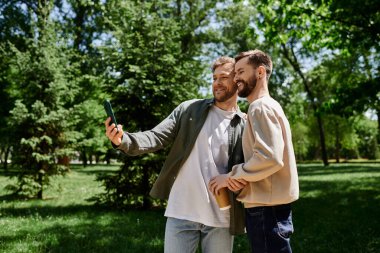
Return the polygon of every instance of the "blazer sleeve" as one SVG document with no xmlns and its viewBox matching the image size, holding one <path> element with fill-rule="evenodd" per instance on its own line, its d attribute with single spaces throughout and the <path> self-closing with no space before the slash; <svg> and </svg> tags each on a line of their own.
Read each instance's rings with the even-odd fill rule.
<svg viewBox="0 0 380 253">
<path fill-rule="evenodd" d="M 170 145 L 174 140 L 177 134 L 179 126 L 179 123 L 183 107 L 183 104 L 181 104 L 173 110 L 171 114 L 160 123 L 152 129 L 147 131 L 132 133 L 124 132 L 122 143 L 116 148 L 122 151 L 127 155 L 134 156 L 142 154 L 156 151 L 164 148 Z"/>
</svg>

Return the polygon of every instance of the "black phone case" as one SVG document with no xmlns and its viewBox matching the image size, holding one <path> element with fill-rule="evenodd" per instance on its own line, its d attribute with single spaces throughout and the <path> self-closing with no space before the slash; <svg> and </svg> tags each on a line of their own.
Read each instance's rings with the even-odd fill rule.
<svg viewBox="0 0 380 253">
<path fill-rule="evenodd" d="M 104 102 L 104 108 L 106 112 L 108 117 L 112 117 L 111 118 L 110 126 L 113 122 L 117 128 L 117 122 L 114 114 L 112 108 L 110 101 L 106 100 Z"/>
</svg>

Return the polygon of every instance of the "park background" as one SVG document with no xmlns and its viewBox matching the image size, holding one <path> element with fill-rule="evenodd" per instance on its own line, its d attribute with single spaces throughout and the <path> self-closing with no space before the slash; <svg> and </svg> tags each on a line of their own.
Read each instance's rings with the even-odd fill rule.
<svg viewBox="0 0 380 253">
<path fill-rule="evenodd" d="M 148 192 L 158 173 L 168 150 L 137 157 L 125 157 L 111 147 L 105 136 L 103 99 L 111 99 L 119 123 L 130 132 L 151 129 L 184 100 L 211 96 L 211 63 L 220 55 L 234 56 L 242 51 L 258 48 L 270 54 L 275 65 L 269 84 L 270 94 L 281 103 L 290 121 L 300 178 L 300 199 L 294 205 L 295 233 L 292 238 L 293 252 L 380 252 L 379 212 L 380 208 L 380 123 L 380 8 L 378 0 L 298 0 L 229 1 L 197 0 L 0 0 L 0 252 L 162 252 L 165 221 L 162 213 L 166 202 L 150 199 Z M 248 252 L 246 237 L 240 236 L 235 239 L 234 252 Z M 243 100 L 238 102 L 244 112 L 247 108 L 247 102 Z"/>
</svg>

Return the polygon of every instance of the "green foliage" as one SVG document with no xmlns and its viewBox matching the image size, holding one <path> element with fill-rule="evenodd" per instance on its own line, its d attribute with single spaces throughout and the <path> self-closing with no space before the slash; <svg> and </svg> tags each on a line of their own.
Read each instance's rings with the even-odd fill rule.
<svg viewBox="0 0 380 253">
<path fill-rule="evenodd" d="M 249 50 L 257 47 L 259 35 L 254 27 L 249 24 L 254 21 L 253 18 L 257 13 L 256 9 L 248 4 L 244 1 L 236 1 L 233 3 L 229 2 L 222 5 L 218 8 L 216 8 L 215 14 L 216 24 L 211 27 L 208 32 L 210 42 L 215 45 L 212 49 L 217 53 L 216 57 L 220 55 L 228 55 L 235 56 L 240 52 Z M 239 16 L 235 14 L 239 12 Z"/>
<path fill-rule="evenodd" d="M 374 109 L 378 108 L 380 92 L 378 85 L 379 80 L 378 73 L 370 69 L 377 66 L 370 66 L 369 57 L 360 51 L 348 55 L 342 54 L 338 55 L 334 55 L 324 60 L 321 65 L 314 69 L 312 74 L 317 80 L 319 84 L 317 88 L 319 89 L 318 93 L 324 96 L 321 109 L 327 113 L 331 113 L 348 117 L 355 115 L 361 114 L 370 108 Z"/>
<path fill-rule="evenodd" d="M 297 161 L 301 161 L 306 160 L 309 158 L 308 153 L 311 148 L 310 147 L 310 140 L 309 129 L 307 125 L 300 121 L 297 122 L 290 126 L 293 129 L 292 134 L 292 139 Z"/>
<path fill-rule="evenodd" d="M 353 123 L 357 136 L 359 137 L 358 142 L 358 152 L 361 157 L 371 159 L 380 159 L 379 147 L 378 149 L 379 144 L 377 140 L 377 136 L 379 135 L 378 131 L 378 127 L 376 121 L 371 120 L 363 116 L 355 118 Z"/>
<path fill-rule="evenodd" d="M 327 157 L 361 157 L 373 159 L 379 156 L 380 124 L 363 116 L 370 109 L 380 118 L 379 51 L 379 11 L 377 0 L 288 1 L 283 0 L 241 1 L 188 0 L 130 1 L 102 0 L 28 1 L 0 1 L 0 162 L 10 158 L 26 170 L 19 174 L 20 181 L 11 189 L 31 195 L 48 184 L 50 176 L 67 170 L 59 164 L 73 154 L 79 155 L 85 166 L 95 156 L 96 161 L 118 157 L 105 137 L 103 122 L 106 117 L 101 103 L 105 97 L 111 99 L 119 122 L 130 132 L 150 129 L 167 116 L 176 105 L 189 98 L 199 97 L 199 88 L 209 86 L 209 63 L 220 55 L 235 55 L 240 51 L 259 48 L 272 55 L 274 69 L 269 85 L 271 95 L 282 104 L 292 126 L 294 146 L 298 160 L 317 159 L 321 158 L 321 134 L 325 138 Z M 110 194 L 101 196 L 103 201 L 119 206 L 149 204 L 148 191 L 158 172 L 165 157 L 164 152 L 132 158 L 122 157 L 124 164 L 118 173 L 100 178 Z M 248 105 L 241 101 L 243 112 Z M 321 127 L 325 127 L 325 133 L 319 134 Z"/>
<path fill-rule="evenodd" d="M 379 111 L 378 63 L 378 50 L 379 40 L 378 19 L 379 9 L 374 7 L 377 1 L 367 1 L 361 5 L 354 1 L 345 2 L 337 0 L 324 2 L 318 1 L 288 1 L 269 0 L 265 1 L 250 1 L 251 5 L 256 7 L 257 11 L 253 18 L 255 24 L 261 33 L 264 47 L 269 47 L 268 52 L 272 53 L 272 58 L 285 58 L 288 64 L 273 65 L 275 70 L 277 65 L 283 69 L 279 74 L 285 74 L 283 79 L 278 78 L 278 73 L 273 73 L 275 83 L 281 84 L 271 91 L 275 98 L 279 93 L 280 101 L 286 107 L 299 87 L 287 84 L 301 83 L 304 89 L 309 106 L 316 117 L 320 134 L 319 138 L 323 155 L 324 147 L 324 138 L 328 138 L 325 143 L 331 143 L 335 139 L 325 135 L 324 126 L 330 127 L 329 123 L 325 124 L 326 117 L 343 116 L 347 118 L 355 114 L 362 114 L 369 108 Z M 292 94 L 287 100 L 282 94 Z M 311 113 L 308 109 L 305 113 Z M 291 114 L 296 111 L 290 110 Z"/>
<path fill-rule="evenodd" d="M 70 145 L 74 139 L 71 131 L 73 123 L 69 121 L 70 110 L 64 107 L 73 96 L 73 91 L 69 89 L 68 82 L 65 76 L 65 66 L 69 65 L 64 51 L 55 44 L 55 38 L 48 33 L 48 27 L 46 26 L 38 41 L 30 41 L 28 51 L 22 52 L 12 46 L 13 58 L 10 63 L 15 71 L 11 76 L 14 86 L 12 87 L 14 99 L 16 99 L 15 107 L 11 111 L 11 117 L 9 123 L 12 122 L 12 129 L 16 136 L 12 161 L 23 172 L 18 175 L 18 188 L 16 193 L 33 197 L 37 196 L 41 199 L 44 188 L 50 183 L 50 176 L 64 173 L 67 169 L 64 165 L 57 164 L 59 160 L 73 152 Z"/>
<path fill-rule="evenodd" d="M 330 115 L 325 118 L 325 123 L 326 129 L 330 129 L 326 133 L 326 144 L 332 157 L 334 157 L 338 162 L 342 155 L 346 160 L 349 157 L 354 158 L 358 158 L 358 153 L 357 151 L 359 139 L 355 131 L 353 123 L 354 120 L 345 118 L 335 115 Z"/>
<path fill-rule="evenodd" d="M 2 75 L 1 85 L 4 105 L 1 114 L 7 123 L 0 128 L 1 140 L 1 155 L 12 150 L 12 162 L 23 168 L 17 184 L 12 187 L 19 194 L 42 197 L 42 190 L 49 186 L 51 175 L 62 174 L 68 169 L 68 164 L 75 151 L 80 151 L 83 157 L 95 155 L 97 160 L 104 158 L 107 151 L 103 128 L 104 112 L 102 105 L 103 96 L 101 91 L 103 66 L 97 50 L 91 43 L 100 36 L 102 25 L 98 23 L 101 3 L 90 1 L 47 1 L 36 3 L 32 1 L 13 1 L 8 3 L 1 3 L 0 8 L 3 12 L 0 21 L 1 31 L 1 56 L 4 60 L 0 67 Z M 70 3 L 72 8 L 67 9 Z M 9 116 L 10 109 L 13 114 Z"/>
<path fill-rule="evenodd" d="M 8 75 L 13 71 L 9 63 L 10 59 L 11 60 L 5 49 L 0 44 L 0 127 L 0 159 L 3 164 L 4 162 L 4 168 L 6 169 L 8 159 L 7 154 L 9 154 L 12 140 L 14 138 L 11 133 L 12 133 L 10 124 L 8 124 L 10 114 L 9 113 L 10 109 L 12 108 L 13 100 L 10 96 L 8 92 L 6 92 L 12 84 L 12 81 L 8 79 Z"/>
<path fill-rule="evenodd" d="M 152 203 L 153 206 L 163 206 L 164 201 L 156 200 L 147 197 L 146 184 L 147 183 L 152 186 L 158 174 L 144 172 L 144 167 L 148 167 L 153 171 L 160 171 L 162 164 L 162 155 L 153 153 L 147 155 L 142 158 L 133 158 L 123 159 L 123 164 L 120 170 L 113 174 L 100 174 L 97 178 L 98 181 L 102 181 L 102 185 L 106 190 L 106 192 L 100 194 L 96 197 L 97 203 L 104 205 L 111 206 L 120 209 L 127 209 L 139 207 L 144 207 L 144 202 L 148 201 Z M 148 179 L 144 178 L 146 176 L 150 177 Z"/>
<path fill-rule="evenodd" d="M 194 33 L 195 29 L 200 29 L 210 8 L 215 5 L 215 1 L 184 1 L 184 3 L 167 1 L 144 2 L 138 1 L 108 1 L 106 5 L 105 22 L 110 31 L 111 37 L 104 49 L 105 60 L 110 63 L 106 75 L 107 79 L 106 90 L 110 95 L 119 123 L 124 125 L 124 129 L 131 132 L 151 129 L 166 117 L 180 102 L 198 96 L 198 88 L 205 83 L 200 79 L 204 66 L 194 58 L 200 54 L 202 35 Z M 140 205 L 147 207 L 152 204 L 148 194 L 154 179 L 157 175 L 165 158 L 162 152 L 155 155 L 148 155 L 135 158 L 123 157 L 123 165 L 119 175 L 101 177 L 100 180 L 104 180 L 109 196 L 105 197 L 105 201 L 115 201 L 117 206 L 124 203 Z"/>
</svg>

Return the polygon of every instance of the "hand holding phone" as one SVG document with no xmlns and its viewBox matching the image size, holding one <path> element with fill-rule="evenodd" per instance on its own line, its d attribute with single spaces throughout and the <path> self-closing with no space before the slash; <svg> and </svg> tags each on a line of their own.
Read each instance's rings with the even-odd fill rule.
<svg viewBox="0 0 380 253">
<path fill-rule="evenodd" d="M 109 119 L 108 118 L 105 122 L 106 130 L 106 136 L 111 140 L 114 145 L 119 146 L 121 143 L 123 137 L 123 133 L 122 126 L 118 126 L 117 123 L 116 118 L 113 112 L 112 107 L 109 101 L 105 99 L 104 103 L 104 107 L 106 112 Z M 110 127 L 113 123 L 115 124 L 115 128 Z M 116 132 L 115 130 L 116 127 Z"/>
<path fill-rule="evenodd" d="M 113 112 L 111 104 L 109 100 L 105 100 L 104 103 L 104 108 L 107 114 L 107 116 L 111 118 L 110 125 L 114 122 L 116 129 L 118 124 L 117 123 L 116 118 Z"/>
</svg>

